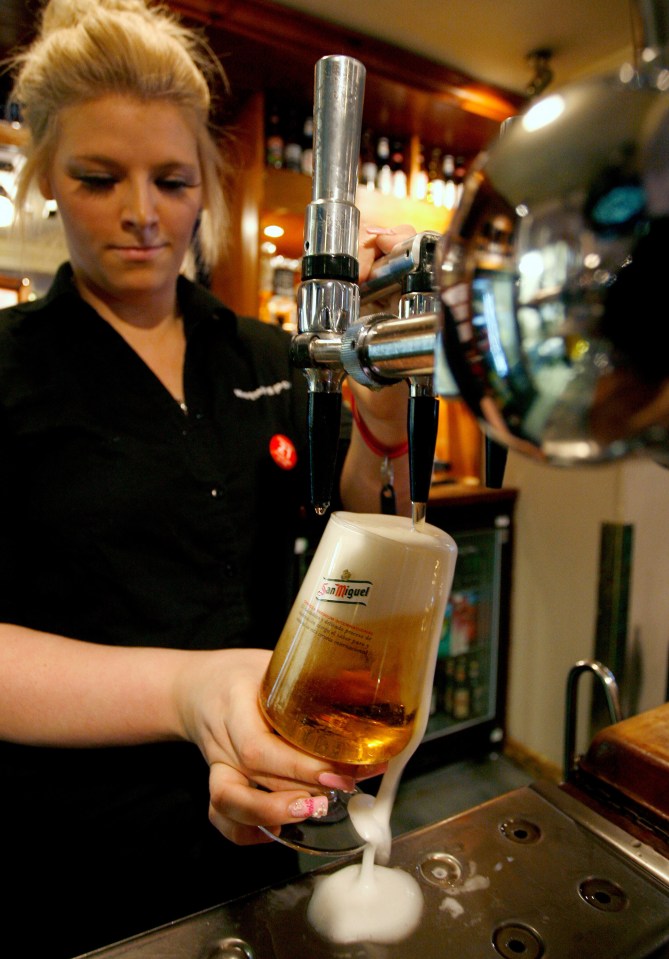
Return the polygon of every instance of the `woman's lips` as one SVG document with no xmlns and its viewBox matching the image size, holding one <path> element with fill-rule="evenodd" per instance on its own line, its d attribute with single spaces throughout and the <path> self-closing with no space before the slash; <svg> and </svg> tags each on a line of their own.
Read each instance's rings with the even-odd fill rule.
<svg viewBox="0 0 669 959">
<path fill-rule="evenodd" d="M 125 260 L 135 262 L 144 262 L 154 260 L 166 248 L 164 243 L 159 245 L 143 246 L 123 246 L 111 248 L 118 256 Z"/>
</svg>

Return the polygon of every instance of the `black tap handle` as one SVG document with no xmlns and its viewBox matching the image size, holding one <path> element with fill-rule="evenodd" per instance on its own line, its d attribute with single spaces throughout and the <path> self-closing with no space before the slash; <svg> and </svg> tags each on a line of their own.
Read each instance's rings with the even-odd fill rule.
<svg viewBox="0 0 669 959">
<path fill-rule="evenodd" d="M 485 440 L 485 485 L 489 488 L 498 489 L 502 487 L 506 465 L 508 448 L 504 446 L 486 435 Z"/>
<path fill-rule="evenodd" d="M 325 513 L 331 502 L 332 486 L 335 473 L 340 431 L 342 397 L 340 392 L 318 392 L 310 391 L 308 397 L 308 429 L 311 489 L 311 504 L 319 515 Z"/>
<path fill-rule="evenodd" d="M 438 425 L 439 403 L 437 398 L 427 395 L 409 397 L 408 422 L 410 480 L 411 502 L 416 503 L 427 503 L 431 484 Z"/>
</svg>

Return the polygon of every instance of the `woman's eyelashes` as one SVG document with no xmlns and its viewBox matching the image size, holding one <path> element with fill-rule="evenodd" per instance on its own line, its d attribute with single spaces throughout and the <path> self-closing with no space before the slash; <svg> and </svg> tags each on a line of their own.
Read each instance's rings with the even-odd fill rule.
<svg viewBox="0 0 669 959">
<path fill-rule="evenodd" d="M 155 183 L 158 188 L 166 192 L 174 192 L 185 191 L 189 189 L 197 188 L 200 186 L 200 182 L 194 182 L 186 178 L 172 177 L 156 178 Z"/>
<path fill-rule="evenodd" d="M 109 191 L 118 183 L 118 179 L 109 175 L 95 174 L 72 174 L 73 179 L 82 184 L 85 188 L 91 192 L 102 192 Z"/>
<path fill-rule="evenodd" d="M 95 193 L 111 192 L 116 185 L 121 181 L 121 177 L 106 174 L 90 173 L 78 173 L 71 176 L 90 192 Z M 187 177 L 171 176 L 158 176 L 153 181 L 154 185 L 162 192 L 175 194 L 200 187 L 200 183 L 193 179 Z"/>
</svg>

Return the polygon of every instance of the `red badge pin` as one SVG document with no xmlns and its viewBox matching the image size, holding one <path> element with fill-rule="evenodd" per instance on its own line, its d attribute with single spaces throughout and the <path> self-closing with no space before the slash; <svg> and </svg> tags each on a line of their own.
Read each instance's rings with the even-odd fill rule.
<svg viewBox="0 0 669 959">
<path fill-rule="evenodd" d="M 282 469 L 287 470 L 293 469 L 297 463 L 297 452 L 293 443 L 289 438 L 281 434 L 275 434 L 271 439 L 269 445 L 270 454 L 275 463 Z"/>
</svg>

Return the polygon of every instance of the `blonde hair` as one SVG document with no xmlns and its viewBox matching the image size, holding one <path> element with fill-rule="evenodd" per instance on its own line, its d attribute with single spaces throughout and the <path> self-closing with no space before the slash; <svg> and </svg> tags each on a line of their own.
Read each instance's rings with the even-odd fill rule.
<svg viewBox="0 0 669 959">
<path fill-rule="evenodd" d="M 225 86 L 224 71 L 202 37 L 184 26 L 165 7 L 147 5 L 141 0 L 49 0 L 43 11 L 39 33 L 33 44 L 14 58 L 15 78 L 13 95 L 20 108 L 29 136 L 24 164 L 19 177 L 16 201 L 21 208 L 32 184 L 47 168 L 57 143 L 59 111 L 111 93 L 131 96 L 143 100 L 167 100 L 182 109 L 196 139 L 203 181 L 203 209 L 199 233 L 200 254 L 208 268 L 214 265 L 222 250 L 228 220 L 223 183 L 228 172 L 211 127 L 212 102 L 211 89 L 215 76 Z"/>
</svg>

